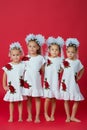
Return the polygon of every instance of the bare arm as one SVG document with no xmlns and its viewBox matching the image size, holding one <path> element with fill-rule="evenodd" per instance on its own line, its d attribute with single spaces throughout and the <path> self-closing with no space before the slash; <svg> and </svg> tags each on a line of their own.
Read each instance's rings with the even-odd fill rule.
<svg viewBox="0 0 87 130">
<path fill-rule="evenodd" d="M 63 71 L 63 68 L 61 66 L 60 68 L 60 73 L 64 72 Z"/>
<path fill-rule="evenodd" d="M 42 65 L 41 69 L 43 74 L 44 74 L 45 70 L 45 65 L 46 64 Z"/>
<path fill-rule="evenodd" d="M 79 72 L 77 77 L 77 81 L 80 80 L 84 72 L 84 68 L 82 68 Z"/>
<path fill-rule="evenodd" d="M 3 87 L 5 91 L 9 90 L 8 86 L 7 85 L 7 76 L 5 72 L 3 74 Z"/>
</svg>

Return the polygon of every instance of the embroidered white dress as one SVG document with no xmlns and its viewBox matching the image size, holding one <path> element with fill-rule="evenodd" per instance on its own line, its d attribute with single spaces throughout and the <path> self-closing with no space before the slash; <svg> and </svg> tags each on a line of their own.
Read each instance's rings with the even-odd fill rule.
<svg viewBox="0 0 87 130">
<path fill-rule="evenodd" d="M 39 55 L 34 57 L 32 57 L 28 55 L 27 55 L 25 59 L 23 60 L 25 60 L 26 68 L 24 79 L 24 83 L 23 94 L 25 96 L 40 97 L 43 96 L 43 92 L 41 78 L 41 72 L 40 74 L 41 70 L 40 72 L 42 65 L 44 65 L 45 61 L 43 57 L 44 56 Z"/>
<path fill-rule="evenodd" d="M 62 59 L 59 57 L 54 58 L 48 57 L 46 57 L 46 62 L 45 71 L 44 86 L 43 90 L 44 92 L 44 98 L 48 97 L 49 98 L 54 98 L 59 99 L 60 98 L 59 87 L 59 77 L 60 73 L 59 75 L 60 70 L 60 66 L 62 62 Z"/>
<path fill-rule="evenodd" d="M 7 101 L 13 102 L 18 101 L 22 101 L 23 99 L 22 93 L 23 83 L 23 78 L 25 66 L 26 65 L 22 62 L 18 63 L 20 64 L 15 64 L 9 63 L 5 66 L 2 68 L 5 72 L 7 75 L 7 84 L 9 88 L 9 89 L 6 93 L 4 97 L 4 100 Z"/>
<path fill-rule="evenodd" d="M 77 101 L 84 100 L 84 98 L 80 91 L 78 84 L 76 81 L 76 76 L 78 73 L 83 67 L 83 66 L 80 60 L 79 59 L 73 60 L 71 60 L 67 58 L 66 60 L 65 58 L 64 64 L 63 62 L 62 67 L 64 70 L 61 83 L 60 89 L 61 99 L 68 100 L 72 100 Z"/>
</svg>

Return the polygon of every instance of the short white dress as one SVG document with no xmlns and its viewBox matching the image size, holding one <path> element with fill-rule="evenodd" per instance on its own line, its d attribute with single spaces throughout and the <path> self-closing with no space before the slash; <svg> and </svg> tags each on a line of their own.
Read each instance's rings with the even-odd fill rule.
<svg viewBox="0 0 87 130">
<path fill-rule="evenodd" d="M 54 98 L 59 99 L 60 98 L 59 85 L 60 80 L 59 82 L 60 71 L 60 67 L 62 62 L 62 58 L 60 57 L 58 57 L 52 58 L 48 56 L 49 57 L 46 57 L 45 73 L 44 81 L 44 85 L 43 89 L 44 93 L 44 98 Z"/>
<path fill-rule="evenodd" d="M 84 100 L 84 98 L 80 91 L 78 84 L 76 80 L 76 76 L 78 73 L 83 67 L 83 66 L 80 60 L 79 59 L 73 60 L 71 60 L 67 58 L 67 60 L 66 58 L 62 64 L 62 67 L 64 70 L 62 78 L 61 83 L 60 89 L 61 99 L 67 100 L 71 100 L 76 101 Z"/>
<path fill-rule="evenodd" d="M 32 57 L 28 55 L 24 58 L 25 65 L 26 63 L 26 68 L 24 77 L 24 81 L 23 94 L 25 96 L 39 97 L 43 96 L 43 92 L 41 78 L 41 68 L 43 64 L 44 66 L 45 60 L 43 57 L 44 56 L 38 55 L 34 57 Z"/>
<path fill-rule="evenodd" d="M 6 93 L 4 97 L 4 100 L 7 101 L 11 102 L 22 101 L 23 99 L 22 93 L 23 85 L 23 77 L 25 68 L 25 64 L 22 62 L 21 62 L 17 64 L 12 64 L 11 62 L 9 63 L 2 68 L 5 72 L 7 75 L 7 84 L 9 88 L 9 89 Z"/>
</svg>

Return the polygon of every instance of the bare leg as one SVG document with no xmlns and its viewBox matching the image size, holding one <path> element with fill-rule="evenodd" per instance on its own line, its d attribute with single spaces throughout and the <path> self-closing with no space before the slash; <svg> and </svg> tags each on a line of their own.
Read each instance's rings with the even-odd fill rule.
<svg viewBox="0 0 87 130">
<path fill-rule="evenodd" d="M 48 114 L 48 110 L 50 101 L 51 99 L 50 98 L 46 98 L 45 100 L 44 107 L 44 114 L 46 121 L 50 121 L 51 119 Z"/>
<path fill-rule="evenodd" d="M 71 117 L 71 121 L 80 122 L 82 122 L 74 116 L 76 116 L 76 114 L 78 107 L 79 102 L 77 101 L 75 101 L 73 105 Z"/>
<path fill-rule="evenodd" d="M 40 121 L 40 116 L 39 118 L 40 114 L 40 111 L 41 101 L 40 97 L 36 97 L 35 99 L 36 105 L 36 112 L 35 123 L 39 123 Z"/>
<path fill-rule="evenodd" d="M 30 122 L 32 121 L 32 97 L 28 97 L 27 103 L 27 107 L 28 115 L 27 121 Z"/>
<path fill-rule="evenodd" d="M 13 122 L 13 116 L 14 106 L 14 102 L 10 102 L 9 107 L 10 116 L 8 122 Z"/>
<path fill-rule="evenodd" d="M 69 101 L 65 101 L 64 104 L 66 114 L 67 118 L 66 117 L 66 122 L 70 122 L 70 112 Z"/>
<path fill-rule="evenodd" d="M 52 102 L 51 106 L 52 104 L 51 116 L 51 121 L 54 121 L 55 120 L 54 116 L 56 107 L 56 99 L 54 98 L 53 97 Z"/>
<path fill-rule="evenodd" d="M 18 121 L 20 122 L 24 121 L 22 119 L 22 115 L 23 105 L 21 101 L 17 103 L 19 104 L 18 105 L 19 117 Z"/>
</svg>

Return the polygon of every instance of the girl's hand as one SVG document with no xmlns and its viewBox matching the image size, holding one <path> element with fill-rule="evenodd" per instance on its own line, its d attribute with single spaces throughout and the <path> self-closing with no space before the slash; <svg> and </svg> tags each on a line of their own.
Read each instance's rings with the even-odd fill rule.
<svg viewBox="0 0 87 130">
<path fill-rule="evenodd" d="M 76 81 L 80 80 L 80 77 L 78 75 Z"/>
<path fill-rule="evenodd" d="M 76 81 L 80 80 L 84 72 L 84 67 L 83 70 L 82 68 L 76 76 Z"/>
<path fill-rule="evenodd" d="M 6 85 L 4 88 L 5 91 L 8 91 L 9 89 L 8 85 L 7 87 Z"/>
</svg>

